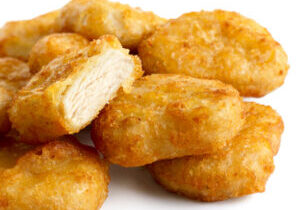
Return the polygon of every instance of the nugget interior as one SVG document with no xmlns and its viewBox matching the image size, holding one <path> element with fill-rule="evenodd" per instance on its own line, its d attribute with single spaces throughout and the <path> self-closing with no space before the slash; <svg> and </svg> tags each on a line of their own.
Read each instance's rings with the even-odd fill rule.
<svg viewBox="0 0 300 210">
<path fill-rule="evenodd" d="M 112 50 L 108 50 L 102 55 L 95 56 L 90 59 L 88 63 L 85 64 L 83 68 L 87 68 L 86 71 L 82 71 L 77 77 L 77 80 L 66 90 L 63 102 L 65 116 L 72 127 L 79 127 L 87 122 L 92 120 L 94 116 L 93 114 L 101 107 L 102 107 L 111 99 L 122 84 L 132 73 L 134 69 L 134 63 L 131 58 L 118 50 Z"/>
<path fill-rule="evenodd" d="M 76 133 L 90 124 L 92 120 L 96 118 L 100 111 L 115 95 L 120 88 L 126 92 L 129 91 L 134 80 L 142 75 L 141 63 L 138 57 L 129 55 L 129 51 L 123 48 L 117 38 L 111 35 L 107 35 L 89 43 L 89 46 L 78 51 L 73 51 L 60 56 L 53 60 L 32 77 L 29 83 L 18 93 L 9 110 L 9 117 L 12 123 L 12 127 L 16 129 L 21 137 L 21 141 L 32 143 L 46 142 L 56 137 Z"/>
</svg>

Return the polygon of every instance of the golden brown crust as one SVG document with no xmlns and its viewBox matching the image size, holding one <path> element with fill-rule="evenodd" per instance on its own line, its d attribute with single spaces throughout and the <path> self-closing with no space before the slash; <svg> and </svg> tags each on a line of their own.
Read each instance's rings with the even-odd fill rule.
<svg viewBox="0 0 300 210">
<path fill-rule="evenodd" d="M 31 76 L 28 65 L 20 60 L 13 58 L 6 57 L 4 58 L 0 58 L 0 134 L 6 134 L 11 129 L 11 124 L 9 120 L 7 111 L 12 100 L 16 92 L 27 83 Z"/>
<path fill-rule="evenodd" d="M 212 12 L 205 11 L 188 13 L 176 19 L 168 21 L 157 30 L 147 39 L 142 42 L 139 47 L 139 53 L 146 73 L 175 73 L 184 74 L 200 78 L 218 79 L 226 83 L 231 84 L 240 91 L 241 96 L 249 96 L 260 97 L 265 95 L 283 84 L 286 75 L 289 67 L 286 54 L 278 42 L 275 41 L 267 30 L 254 21 L 234 12 L 216 10 Z"/>
<path fill-rule="evenodd" d="M 19 92 L 10 109 L 9 114 L 13 127 L 20 133 L 22 142 L 35 143 L 46 142 L 55 137 L 78 132 L 89 124 L 98 114 L 102 107 L 98 107 L 95 113 L 89 113 L 91 119 L 85 121 L 79 125 L 75 126 L 66 120 L 65 100 L 63 100 L 67 92 L 77 80 L 90 72 L 90 69 L 99 69 L 100 72 L 102 68 L 95 68 L 95 65 L 92 61 L 95 56 L 101 56 L 106 52 L 113 49 L 118 51 L 123 55 L 130 57 L 135 64 L 133 72 L 121 85 L 125 90 L 129 89 L 134 80 L 142 75 L 141 65 L 139 59 L 132 56 L 128 55 L 128 50 L 122 48 L 120 43 L 117 38 L 111 35 L 107 35 L 90 43 L 89 46 L 77 52 L 72 52 L 55 59 L 46 66 L 43 67 L 41 71 L 34 75 L 28 84 Z M 105 98 L 106 101 L 112 98 Z"/>
<path fill-rule="evenodd" d="M 30 69 L 33 74 L 38 72 L 41 68 L 49 63 L 55 58 L 59 56 L 67 53 L 72 50 L 75 51 L 83 48 L 88 46 L 88 40 L 80 35 L 73 33 L 57 33 L 46 36 L 38 41 L 33 47 L 30 53 L 29 58 L 29 62 Z"/>
<path fill-rule="evenodd" d="M 0 86 L 5 88 L 10 91 L 15 92 L 27 84 L 28 81 L 31 77 L 32 76 L 29 69 L 29 66 L 25 63 L 17 59 L 8 57 L 3 57 L 5 58 L 0 58 Z"/>
<path fill-rule="evenodd" d="M 283 131 L 282 122 L 280 116 L 270 107 L 252 103 L 246 103 L 246 116 L 245 123 L 241 131 L 232 141 L 230 146 L 222 152 L 212 155 L 193 156 L 157 162 L 148 167 L 154 178 L 167 189 L 194 199 L 205 201 L 217 201 L 245 195 L 258 192 L 263 192 L 268 178 L 274 169 L 273 158 L 277 150 L 276 146 L 272 149 L 271 145 L 279 145 L 280 140 L 280 136 Z"/>
<path fill-rule="evenodd" d="M 0 57 L 4 57 L 8 56 L 11 57 L 15 57 L 19 59 L 27 61 L 30 51 L 33 46 L 38 40 L 44 36 L 52 33 L 56 31 L 55 22 L 56 18 L 58 17 L 59 13 L 58 11 L 54 11 L 30 20 L 18 21 L 14 21 L 6 23 L 3 28 L 0 29 Z"/>
<path fill-rule="evenodd" d="M 60 16 L 58 19 L 58 23 L 62 31 L 73 32 L 79 33 L 91 39 L 96 39 L 105 34 L 112 34 L 118 37 L 123 46 L 135 50 L 142 38 L 153 31 L 157 25 L 164 23 L 165 19 L 157 16 L 151 12 L 145 12 L 137 8 L 133 8 L 128 5 L 121 4 L 116 2 L 110 2 L 106 0 L 73 0 L 65 6 L 61 11 Z"/>
<path fill-rule="evenodd" d="M 127 167 L 141 166 L 158 160 L 172 158 L 181 157 L 186 155 L 203 154 L 215 152 L 223 148 L 227 144 L 227 140 L 232 138 L 236 134 L 243 123 L 243 103 L 237 91 L 233 88 L 218 81 L 210 80 L 203 80 L 181 75 L 158 75 L 153 74 L 142 78 L 136 81 L 131 92 L 127 94 L 120 91 L 117 97 L 108 104 L 93 123 L 92 134 L 92 138 L 98 150 L 101 151 L 110 162 Z"/>
<path fill-rule="evenodd" d="M 107 196 L 109 179 L 107 162 L 100 159 L 98 153 L 93 148 L 79 144 L 74 137 L 67 136 L 30 150 L 23 155 L 16 161 L 14 166 L 11 165 L 0 172 L 1 183 L 0 190 L 0 209 L 12 210 L 17 209 L 63 209 L 92 209 L 97 210 L 103 203 Z M 2 155 L 13 156 L 6 151 L 11 150 L 18 156 L 22 153 L 27 150 L 26 145 L 19 143 L 11 143 L 3 144 L 0 140 L 0 159 Z"/>
<path fill-rule="evenodd" d="M 264 138 L 268 140 L 271 146 L 273 153 L 274 157 L 278 152 L 280 147 L 280 144 L 281 136 L 284 130 L 284 124 L 282 119 L 280 115 L 270 106 L 260 105 L 255 103 L 247 102 L 245 104 L 246 114 L 246 118 L 247 124 L 246 122 L 243 128 L 245 130 L 242 132 L 245 132 L 246 128 L 249 129 L 249 132 L 258 133 L 264 136 Z"/>
</svg>

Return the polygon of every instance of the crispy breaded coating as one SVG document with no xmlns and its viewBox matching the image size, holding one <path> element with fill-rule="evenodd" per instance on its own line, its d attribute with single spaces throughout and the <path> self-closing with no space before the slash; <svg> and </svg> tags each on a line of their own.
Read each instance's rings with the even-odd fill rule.
<svg viewBox="0 0 300 210">
<path fill-rule="evenodd" d="M 135 50 L 142 39 L 151 32 L 159 25 L 165 22 L 166 20 L 157 16 L 151 12 L 145 12 L 137 8 L 133 8 L 128 5 L 121 4 L 117 2 L 112 2 L 105 0 L 73 0 L 65 6 L 61 11 L 60 16 L 58 19 L 58 25 L 60 26 L 60 30 L 68 32 L 74 32 L 79 33 L 91 39 L 96 39 L 102 35 L 107 34 L 112 34 L 118 37 L 123 46 L 130 49 Z"/>
<path fill-rule="evenodd" d="M 148 167 L 154 178 L 169 191 L 184 195 L 190 198 L 205 201 L 218 201 L 264 191 L 267 180 L 274 169 L 273 158 L 279 148 L 274 145 L 279 145 L 281 133 L 283 132 L 283 123 L 279 115 L 270 107 L 252 103 L 246 103 L 246 119 L 243 128 L 233 140 L 228 148 L 222 152 L 210 155 L 191 156 L 170 160 L 159 161 L 153 164 Z"/>
<path fill-rule="evenodd" d="M 38 41 L 33 47 L 30 53 L 29 58 L 29 63 L 30 69 L 33 74 L 38 72 L 41 68 L 49 63 L 58 56 L 63 55 L 69 52 L 81 49 L 88 46 L 88 40 L 80 35 L 73 33 L 56 33 L 46 36 Z"/>
<path fill-rule="evenodd" d="M 246 118 L 247 123 L 243 126 L 243 130 L 247 129 L 252 132 L 255 133 L 260 133 L 264 138 L 268 140 L 271 146 L 273 152 L 273 156 L 274 156 L 278 153 L 280 146 L 280 144 L 281 136 L 284 130 L 284 125 L 283 121 L 281 117 L 272 107 L 249 102 L 245 102 Z M 243 132 L 245 131 L 240 131 Z"/>
<path fill-rule="evenodd" d="M 0 86 L 5 88 L 13 92 L 15 92 L 27 84 L 28 81 L 31 77 L 32 76 L 30 72 L 29 67 L 26 63 L 17 59 L 8 57 L 4 57 L 6 58 L 0 58 Z"/>
<path fill-rule="evenodd" d="M 27 61 L 32 47 L 38 40 L 44 36 L 56 32 L 56 26 L 55 21 L 59 14 L 57 10 L 43 15 L 30 20 L 18 21 L 14 21 L 6 23 L 0 30 L 0 57 L 4 57 L 8 56 L 11 57 L 15 57 L 19 59 Z"/>
<path fill-rule="evenodd" d="M 262 97 L 283 84 L 285 78 L 289 67 L 286 54 L 280 44 L 273 39 L 270 33 L 256 22 L 237 13 L 219 10 L 211 12 L 205 11 L 188 13 L 183 15 L 175 20 L 171 20 L 157 29 L 149 38 L 142 41 L 139 47 L 139 55 L 142 61 L 146 73 L 172 73 L 188 75 L 199 78 L 217 79 L 232 85 L 239 91 L 242 96 Z"/>
<path fill-rule="evenodd" d="M 142 166 L 159 160 L 180 157 L 188 155 L 212 153 L 224 148 L 229 140 L 236 135 L 243 123 L 243 104 L 238 92 L 229 85 L 226 85 L 219 81 L 199 79 L 181 75 L 164 75 L 154 74 L 142 78 L 136 81 L 131 92 L 127 93 L 120 91 L 117 97 L 108 104 L 93 123 L 92 134 L 92 138 L 97 148 L 110 162 L 127 167 Z"/>
<path fill-rule="evenodd" d="M 43 67 L 41 71 L 34 75 L 30 81 L 18 94 L 9 111 L 12 126 L 18 131 L 21 137 L 21 141 L 32 143 L 46 142 L 55 137 L 78 132 L 89 124 L 98 115 L 100 110 L 116 95 L 117 91 L 121 88 L 126 92 L 130 91 L 133 81 L 142 75 L 141 63 L 137 56 L 130 56 L 128 50 L 123 48 L 117 38 L 111 35 L 107 35 L 90 43 L 88 47 L 59 57 L 55 59 L 46 66 Z"/>
<path fill-rule="evenodd" d="M 20 60 L 13 58 L 5 57 L 7 58 L 0 58 L 0 134 L 4 134 L 8 132 L 11 128 L 11 124 L 8 117 L 8 108 L 13 98 L 17 91 L 27 83 L 31 76 L 28 65 Z"/>
<path fill-rule="evenodd" d="M 58 209 L 65 210 L 69 209 L 84 210 L 98 210 L 103 203 L 107 196 L 108 192 L 109 177 L 108 172 L 108 165 L 106 161 L 102 160 L 93 148 L 79 144 L 73 137 L 63 137 L 64 140 L 56 140 L 28 151 L 28 146 L 24 144 L 7 142 L 0 141 L 0 178 L 1 182 L 0 189 L 0 209 L 11 210 L 22 209 L 31 210 L 40 209 L 38 210 Z M 8 165 L 1 165 L 2 160 L 10 161 Z"/>
</svg>

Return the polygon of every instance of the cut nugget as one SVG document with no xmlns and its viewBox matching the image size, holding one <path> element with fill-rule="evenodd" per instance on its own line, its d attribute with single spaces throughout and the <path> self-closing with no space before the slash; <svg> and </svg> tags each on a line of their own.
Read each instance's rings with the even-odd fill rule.
<svg viewBox="0 0 300 210">
<path fill-rule="evenodd" d="M 30 69 L 33 74 L 38 72 L 41 68 L 49 63 L 58 56 L 63 55 L 69 52 L 81 49 L 88 46 L 88 40 L 80 35 L 73 33 L 56 33 L 46 36 L 38 41 L 33 47 L 30 53 L 29 58 L 29 63 Z"/>
<path fill-rule="evenodd" d="M 131 93 L 125 93 L 120 91 L 117 97 L 109 103 L 93 123 L 92 132 L 92 138 L 97 148 L 110 162 L 127 167 L 140 166 L 148 164 L 158 160 L 173 158 L 196 154 L 205 154 L 215 152 L 225 147 L 227 143 L 232 137 L 236 135 L 243 123 L 243 103 L 239 95 L 238 91 L 230 86 L 214 80 L 204 80 L 181 75 L 156 75 L 154 74 L 140 79 L 135 82 Z"/>
<path fill-rule="evenodd" d="M 56 27 L 55 21 L 59 14 L 59 11 L 54 11 L 30 20 L 20 21 L 14 21 L 6 23 L 0 30 L 0 57 L 4 57 L 8 56 L 11 57 L 15 57 L 22 60 L 28 60 L 28 58 L 30 51 L 33 46 L 38 40 L 44 36 L 52 33 L 56 31 Z"/>
<path fill-rule="evenodd" d="M 252 103 L 246 103 L 246 118 L 244 126 L 237 136 L 232 140 L 230 146 L 222 152 L 210 155 L 193 156 L 161 161 L 154 163 L 148 167 L 154 178 L 168 190 L 184 195 L 193 199 L 197 199 L 203 201 L 217 201 L 245 195 L 258 192 L 263 192 L 268 178 L 274 169 L 273 157 L 278 151 L 280 141 L 280 137 L 283 131 L 283 123 L 280 116 L 270 107 Z"/>
<path fill-rule="evenodd" d="M 32 149 L 31 146 L 5 139 L 0 140 L 0 178 L 1 182 L 0 189 L 0 209 L 10 210 L 21 209 L 32 210 L 37 209 L 42 210 L 55 209 L 68 210 L 66 209 L 94 210 L 98 210 L 103 203 L 107 196 L 109 183 L 108 166 L 107 161 L 101 160 L 97 152 L 93 148 L 81 145 L 72 137 L 67 136 L 38 147 Z"/>
<path fill-rule="evenodd" d="M 234 12 L 216 10 L 212 12 L 205 11 L 188 13 L 174 20 L 169 21 L 158 29 L 147 39 L 142 42 L 139 47 L 139 55 L 142 61 L 146 73 L 172 73 L 188 75 L 199 78 L 217 79 L 232 85 L 239 91 L 242 96 L 247 96 L 260 97 L 265 95 L 283 84 L 285 78 L 289 67 L 287 60 L 287 56 L 280 44 L 274 40 L 269 32 L 254 21 Z"/>
<path fill-rule="evenodd" d="M 27 83 L 31 76 L 28 65 L 20 60 L 13 58 L 5 57 L 7 58 L 0 58 L 0 134 L 5 134 L 10 130 L 11 124 L 8 117 L 8 108 L 13 98 L 17 91 Z"/>
<path fill-rule="evenodd" d="M 89 46 L 79 51 L 60 56 L 52 61 L 48 65 L 43 67 L 41 71 L 34 75 L 27 85 L 19 92 L 11 107 L 9 112 L 11 121 L 13 126 L 19 133 L 23 142 L 34 143 L 45 142 L 59 136 L 76 133 L 85 127 L 93 120 L 108 101 L 115 97 L 116 92 L 122 87 L 125 92 L 129 91 L 134 80 L 142 75 L 141 64 L 138 57 L 129 55 L 127 50 L 122 48 L 120 43 L 115 36 L 107 35 L 90 43 Z"/>
<path fill-rule="evenodd" d="M 130 49 L 135 50 L 142 39 L 154 30 L 156 26 L 165 22 L 165 19 L 157 16 L 151 12 L 145 12 L 137 8 L 133 8 L 128 5 L 121 4 L 116 2 L 110 2 L 106 0 L 73 0 L 65 6 L 61 11 L 60 16 L 58 19 L 58 25 L 62 31 L 79 33 L 91 39 L 96 39 L 100 36 L 106 34 L 112 34 L 118 37 L 123 46 Z"/>
</svg>

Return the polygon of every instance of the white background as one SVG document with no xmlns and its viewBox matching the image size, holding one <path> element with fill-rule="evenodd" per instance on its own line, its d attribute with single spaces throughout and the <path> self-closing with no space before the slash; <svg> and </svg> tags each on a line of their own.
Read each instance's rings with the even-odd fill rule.
<svg viewBox="0 0 300 210">
<path fill-rule="evenodd" d="M 169 210 L 179 210 L 183 209 L 187 210 L 198 209 L 204 210 L 211 209 L 241 209 L 245 210 L 264 209 L 275 209 L 300 210 L 300 180 L 299 158 L 300 150 L 300 99 L 299 101 L 300 80 L 300 2 L 296 0 L 269 1 L 265 0 L 172 0 L 119 0 L 122 2 L 141 7 L 145 10 L 150 10 L 154 11 L 159 15 L 168 18 L 175 18 L 185 12 L 205 10 L 222 9 L 237 11 L 246 16 L 254 19 L 262 25 L 268 28 L 276 40 L 280 42 L 286 51 L 289 57 L 290 69 L 284 85 L 280 88 L 267 96 L 259 99 L 247 99 L 270 105 L 278 111 L 283 117 L 285 124 L 285 131 L 282 137 L 282 142 L 280 152 L 275 158 L 276 169 L 270 178 L 267 185 L 266 192 L 226 201 L 213 203 L 203 203 L 186 199 L 170 193 L 166 192 L 152 180 L 146 170 L 142 168 L 132 169 L 126 169 L 115 166 L 111 168 L 111 180 L 109 196 L 102 208 L 104 210 L 136 210 Z M 6 21 L 29 18 L 59 8 L 65 4 L 68 0 L 1 0 L 0 11 L 0 25 L 4 24 Z M 83 134 L 82 136 L 88 137 L 88 135 Z"/>
</svg>

